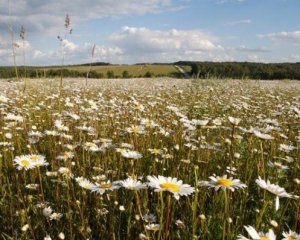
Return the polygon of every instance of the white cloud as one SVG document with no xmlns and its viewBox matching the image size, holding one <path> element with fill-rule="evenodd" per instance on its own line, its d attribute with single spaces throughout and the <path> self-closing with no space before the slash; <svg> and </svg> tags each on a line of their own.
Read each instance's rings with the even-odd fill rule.
<svg viewBox="0 0 300 240">
<path fill-rule="evenodd" d="M 263 35 L 258 35 L 259 38 L 264 38 L 264 37 L 268 38 L 273 41 L 287 41 L 292 42 L 296 44 L 300 44 L 300 31 L 292 31 L 290 32 L 283 32 L 271 33 Z"/>
<path fill-rule="evenodd" d="M 250 19 L 241 19 L 243 20 L 229 21 L 225 22 L 225 24 L 223 25 L 230 26 L 234 26 L 244 24 L 248 24 L 252 23 L 252 20 Z"/>
<path fill-rule="evenodd" d="M 181 10 L 185 3 L 181 2 L 176 4 L 174 0 L 149 0 L 145 1 L 137 0 L 84 0 L 86 1 L 78 0 L 58 0 L 49 0 L 45 1 L 39 0 L 20 0 L 16 1 L 11 1 L 11 19 L 14 26 L 19 26 L 23 25 L 31 32 L 39 31 L 44 33 L 59 34 L 58 31 L 63 28 L 64 18 L 67 13 L 70 15 L 72 24 L 91 19 L 97 19 L 105 17 L 119 17 L 129 15 L 141 15 L 149 13 L 157 13 L 167 11 Z M 7 0 L 0 0 L 0 12 L 0 28 L 7 29 L 9 22 L 9 12 Z"/>
<path fill-rule="evenodd" d="M 248 47 L 244 45 L 242 45 L 240 46 L 233 49 L 233 50 L 241 52 L 247 52 L 260 53 L 269 52 L 270 50 L 265 47 L 253 47 L 255 48 Z"/>
<path fill-rule="evenodd" d="M 233 3 L 241 3 L 247 1 L 245 0 L 219 0 L 215 3 L 218 4 Z"/>
<path fill-rule="evenodd" d="M 212 51 L 222 51 L 223 47 L 218 43 L 218 39 L 214 35 L 197 30 L 181 30 L 173 29 L 164 31 L 160 30 L 152 30 L 144 27 L 138 28 L 125 26 L 119 31 L 110 36 L 110 40 L 118 46 L 125 52 L 124 57 L 128 59 L 130 62 L 155 61 L 167 61 L 169 62 L 174 60 L 185 59 L 190 55 L 198 55 Z"/>
</svg>

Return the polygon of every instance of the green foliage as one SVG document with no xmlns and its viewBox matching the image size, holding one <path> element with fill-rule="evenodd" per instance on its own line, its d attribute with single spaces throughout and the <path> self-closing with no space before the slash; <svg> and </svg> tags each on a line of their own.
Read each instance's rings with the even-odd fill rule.
<svg viewBox="0 0 300 240">
<path fill-rule="evenodd" d="M 110 70 L 108 70 L 107 73 L 107 78 L 114 78 L 115 76 L 114 71 Z"/>
<path fill-rule="evenodd" d="M 144 76 L 144 77 L 149 78 L 153 77 L 153 73 L 149 71 L 147 71 Z"/>
<path fill-rule="evenodd" d="M 130 76 L 128 71 L 126 69 L 124 72 L 123 70 L 122 77 L 123 78 L 129 78 Z"/>
<path fill-rule="evenodd" d="M 300 63 L 288 63 L 266 64 L 260 63 L 238 62 L 224 62 L 220 63 L 210 62 L 181 62 L 181 64 L 188 64 L 192 67 L 191 71 L 191 75 L 200 78 L 211 78 L 209 77 L 225 78 L 242 79 L 246 78 L 253 79 L 264 79 L 268 80 L 281 79 L 295 79 L 300 80 Z"/>
</svg>

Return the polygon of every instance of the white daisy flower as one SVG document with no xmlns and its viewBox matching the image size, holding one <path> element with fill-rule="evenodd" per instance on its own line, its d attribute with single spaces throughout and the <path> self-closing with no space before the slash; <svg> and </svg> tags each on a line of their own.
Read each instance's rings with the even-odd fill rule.
<svg viewBox="0 0 300 240">
<path fill-rule="evenodd" d="M 274 138 L 274 137 L 268 134 L 265 134 L 260 132 L 256 130 L 254 130 L 253 133 L 255 136 L 261 139 L 266 140 L 273 140 Z"/>
<path fill-rule="evenodd" d="M 244 184 L 238 179 L 233 179 L 232 177 L 228 178 L 227 175 L 225 175 L 221 177 L 217 176 L 210 176 L 211 181 L 204 181 L 200 183 L 200 186 L 205 186 L 214 188 L 217 192 L 220 188 L 223 190 L 230 189 L 233 193 L 236 189 L 240 189 L 248 187 Z"/>
<path fill-rule="evenodd" d="M 63 214 L 61 213 L 53 213 L 49 216 L 50 220 L 60 220 L 62 218 Z"/>
<path fill-rule="evenodd" d="M 281 240 L 300 240 L 300 234 L 298 234 L 295 232 L 291 230 L 288 231 L 290 232 L 283 232 L 282 234 L 284 238 Z"/>
<path fill-rule="evenodd" d="M 151 223 L 153 224 L 149 224 L 145 226 L 146 230 L 151 231 L 158 231 L 160 229 L 160 225 L 159 224 L 155 224 Z"/>
<path fill-rule="evenodd" d="M 23 155 L 15 157 L 14 161 L 14 165 L 18 167 L 16 168 L 19 170 L 26 169 L 24 170 L 33 169 L 35 167 L 34 163 L 33 163 L 28 155 Z"/>
<path fill-rule="evenodd" d="M 161 176 L 155 177 L 157 176 L 148 176 L 147 178 L 149 182 L 149 186 L 155 189 L 154 192 L 167 191 L 173 193 L 174 197 L 178 200 L 181 196 L 187 196 L 191 194 L 195 191 L 195 188 L 187 184 L 183 184 L 181 180 L 177 180 L 177 178 L 167 177 Z"/>
<path fill-rule="evenodd" d="M 273 230 L 271 229 L 267 232 L 269 233 L 258 232 L 251 226 L 244 226 L 244 227 L 250 236 L 252 238 L 247 238 L 241 235 L 239 235 L 237 239 L 240 240 L 272 240 L 276 240 L 276 235 L 275 235 Z"/>
<path fill-rule="evenodd" d="M 127 128 L 126 129 L 127 132 L 130 133 L 139 134 L 143 134 L 144 132 L 144 127 L 142 126 L 132 125 L 131 127 Z"/>
<path fill-rule="evenodd" d="M 285 189 L 277 185 L 273 184 L 271 184 L 269 180 L 265 181 L 266 180 L 261 179 L 260 175 L 259 177 L 255 182 L 262 188 L 266 190 L 275 195 L 276 195 L 276 199 L 275 206 L 277 211 L 279 208 L 279 197 L 284 197 L 294 199 L 298 199 L 299 197 L 300 196 L 293 195 L 289 193 L 287 193 Z"/>
<path fill-rule="evenodd" d="M 236 118 L 229 116 L 228 118 L 231 124 L 235 126 L 237 126 L 241 120 L 240 118 Z"/>
<path fill-rule="evenodd" d="M 107 181 L 106 182 L 96 183 L 94 187 L 91 189 L 93 193 L 94 192 L 95 192 L 101 195 L 105 193 L 107 191 L 112 191 L 121 187 L 118 184 L 117 186 L 117 182 L 113 182 Z"/>
<path fill-rule="evenodd" d="M 84 144 L 84 148 L 89 151 L 93 152 L 97 152 L 101 150 L 100 149 L 95 143 L 91 142 L 87 142 Z"/>
<path fill-rule="evenodd" d="M 59 131 L 67 131 L 65 132 L 69 131 L 69 128 L 63 124 L 61 120 L 55 120 L 54 125 Z"/>
<path fill-rule="evenodd" d="M 134 159 L 139 159 L 143 157 L 144 156 L 140 153 L 136 151 L 133 151 L 125 149 L 126 150 L 121 151 L 121 155 L 125 158 Z"/>
<path fill-rule="evenodd" d="M 45 160 L 45 156 L 40 155 L 36 154 L 32 154 L 30 155 L 29 156 L 29 157 L 31 161 L 34 165 L 35 166 L 41 167 L 39 166 L 46 166 L 50 164 Z"/>
<path fill-rule="evenodd" d="M 120 186 L 124 187 L 125 188 L 131 190 L 136 190 L 145 189 L 147 186 L 148 185 L 137 180 L 134 180 L 134 179 L 130 177 L 125 180 L 123 180 L 119 182 Z"/>
<path fill-rule="evenodd" d="M 51 207 L 49 206 L 50 207 L 45 207 L 42 212 L 44 213 L 42 214 L 46 217 L 49 217 L 52 213 L 53 211 Z"/>
<path fill-rule="evenodd" d="M 76 180 L 76 181 L 79 185 L 81 187 L 85 189 L 90 190 L 94 189 L 96 185 L 88 180 L 82 177 L 78 177 L 74 179 Z"/>
<path fill-rule="evenodd" d="M 58 173 L 62 174 L 64 177 L 68 178 L 72 178 L 75 176 L 71 173 L 70 169 L 69 169 L 65 167 L 61 167 L 58 169 Z"/>
<path fill-rule="evenodd" d="M 269 166 L 269 167 L 277 169 L 279 171 L 285 171 L 289 169 L 289 167 L 282 164 L 283 163 L 278 162 L 274 162 L 274 163 L 270 161 L 266 164 Z"/>
</svg>

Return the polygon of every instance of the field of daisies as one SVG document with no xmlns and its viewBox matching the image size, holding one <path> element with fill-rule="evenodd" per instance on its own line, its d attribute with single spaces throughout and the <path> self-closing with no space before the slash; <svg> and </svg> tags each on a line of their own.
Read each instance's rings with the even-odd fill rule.
<svg viewBox="0 0 300 240">
<path fill-rule="evenodd" d="M 165 79 L 90 80 L 65 79 L 61 88 L 58 80 L 44 79 L 28 81 L 25 89 L 23 82 L 0 80 L 0 239 L 87 239 L 91 240 L 104 239 L 128 240 L 133 239 L 204 239 L 300 240 L 300 82 L 286 81 L 278 82 Z"/>
</svg>

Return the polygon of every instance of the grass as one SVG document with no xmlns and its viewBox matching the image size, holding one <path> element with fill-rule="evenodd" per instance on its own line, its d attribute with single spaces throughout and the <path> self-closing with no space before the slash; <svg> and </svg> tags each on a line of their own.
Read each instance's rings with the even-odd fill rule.
<svg viewBox="0 0 300 240">
<path fill-rule="evenodd" d="M 83 80 L 65 79 L 61 96 L 59 81 L 34 79 L 28 81 L 26 91 L 22 91 L 24 83 L 1 81 L 0 100 L 0 154 L 0 239 L 65 239 L 244 239 L 238 235 L 249 236 L 244 226 L 251 226 L 257 231 L 273 233 L 280 239 L 283 233 L 291 230 L 299 233 L 300 201 L 296 196 L 300 194 L 299 166 L 300 152 L 299 118 L 300 113 L 299 98 L 300 89 L 299 82 L 290 81 L 286 83 L 273 81 L 257 83 L 253 81 L 201 80 L 197 83 L 186 79 L 125 79 L 109 80 L 89 79 L 87 88 Z M 280 196 L 279 210 L 275 206 L 276 195 Z M 263 180 L 268 180 L 275 185 L 264 187 Z M 286 191 L 289 195 L 279 195 Z"/>
</svg>

